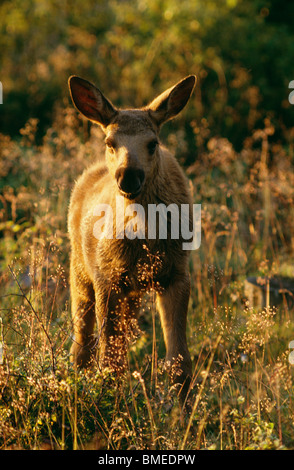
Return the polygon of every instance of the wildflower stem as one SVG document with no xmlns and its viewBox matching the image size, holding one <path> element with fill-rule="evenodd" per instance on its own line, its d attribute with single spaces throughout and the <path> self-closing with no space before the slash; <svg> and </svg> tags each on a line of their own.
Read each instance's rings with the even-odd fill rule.
<svg viewBox="0 0 294 470">
<path fill-rule="evenodd" d="M 44 325 L 39 316 L 28 297 L 27 297 L 20 284 L 17 278 L 10 265 L 8 265 L 9 270 L 19 289 L 20 290 L 23 297 L 27 302 L 39 323 L 48 341 L 51 356 L 52 364 L 52 369 L 54 376 L 56 370 L 54 352 L 52 343 L 49 335 L 44 326 Z"/>
<path fill-rule="evenodd" d="M 220 335 L 218 336 L 209 360 L 205 375 L 201 384 L 199 392 L 196 397 L 190 416 L 189 420 L 184 437 L 184 438 L 182 442 L 180 450 L 184 450 L 189 433 L 193 420 L 195 414 L 203 392 L 209 372 L 211 367 L 215 352 L 221 339 Z"/>
</svg>

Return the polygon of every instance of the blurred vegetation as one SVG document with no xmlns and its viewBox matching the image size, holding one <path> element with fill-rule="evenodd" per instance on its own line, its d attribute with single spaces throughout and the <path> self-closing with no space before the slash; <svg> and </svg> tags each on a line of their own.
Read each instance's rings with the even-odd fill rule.
<svg viewBox="0 0 294 470">
<path fill-rule="evenodd" d="M 0 124 L 1 131 L 14 136 L 29 118 L 38 118 L 38 136 L 42 136 L 51 123 L 58 104 L 68 103 L 67 79 L 70 74 L 77 74 L 93 81 L 112 100 L 119 105 L 141 106 L 150 100 L 156 92 L 160 92 L 187 74 L 194 73 L 199 77 L 194 100 L 187 113 L 200 123 L 203 119 L 214 132 L 229 139 L 237 149 L 241 149 L 244 138 L 268 116 L 277 128 L 275 139 L 289 138 L 287 129 L 293 122 L 293 111 L 288 101 L 288 83 L 294 76 L 294 19 L 294 4 L 286 0 L 181 0 L 180 7 L 177 0 L 124 1 L 120 0 L 65 0 L 61 2 L 54 0 L 5 0 L 0 5 L 0 61 L 1 79 L 4 89 L 4 103 L 1 107 Z"/>
</svg>

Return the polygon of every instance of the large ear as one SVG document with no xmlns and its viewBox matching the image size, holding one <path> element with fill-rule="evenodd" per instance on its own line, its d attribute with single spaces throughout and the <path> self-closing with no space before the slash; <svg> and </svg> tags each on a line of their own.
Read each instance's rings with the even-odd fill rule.
<svg viewBox="0 0 294 470">
<path fill-rule="evenodd" d="M 191 95 L 193 90 L 196 83 L 196 76 L 191 75 L 178 82 L 174 87 L 170 88 L 164 92 L 152 101 L 147 108 L 151 116 L 157 124 L 159 126 L 168 120 L 176 116 L 184 107 L 187 103 Z"/>
<path fill-rule="evenodd" d="M 99 123 L 102 127 L 106 127 L 117 113 L 117 111 L 113 105 L 106 99 L 99 89 L 86 80 L 76 76 L 71 76 L 68 81 L 69 88 L 72 100 L 76 108 L 87 118 L 92 121 Z"/>
</svg>

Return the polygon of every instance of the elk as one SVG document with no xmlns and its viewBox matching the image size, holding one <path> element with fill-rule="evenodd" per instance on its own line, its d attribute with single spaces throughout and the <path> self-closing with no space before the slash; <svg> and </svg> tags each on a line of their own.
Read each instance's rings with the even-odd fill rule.
<svg viewBox="0 0 294 470">
<path fill-rule="evenodd" d="M 187 392 L 191 375 L 191 360 L 187 344 L 186 333 L 188 303 L 190 294 L 189 251 L 182 248 L 182 238 L 172 239 L 169 233 L 165 240 L 157 236 L 152 238 L 115 236 L 111 238 L 94 236 L 93 227 L 99 218 L 95 208 L 99 204 L 112 209 L 114 232 L 116 227 L 117 213 L 116 201 L 120 201 L 125 209 L 135 203 L 147 210 L 149 204 L 181 205 L 189 204 L 188 224 L 192 223 L 192 198 L 187 180 L 177 160 L 159 141 L 159 132 L 162 124 L 176 116 L 188 102 L 196 82 L 196 76 L 190 75 L 158 96 L 147 106 L 137 109 L 118 109 L 104 96 L 98 88 L 86 80 L 75 76 L 69 77 L 69 87 L 72 100 L 78 111 L 89 120 L 100 125 L 105 134 L 105 158 L 100 155 L 97 163 L 85 170 L 76 183 L 72 193 L 69 208 L 68 223 L 71 246 L 70 276 L 71 304 L 74 329 L 74 339 L 71 349 L 71 357 L 78 367 L 87 367 L 96 360 L 101 368 L 108 367 L 114 371 L 124 367 L 126 350 L 126 325 L 130 325 L 138 312 L 143 294 L 152 288 L 156 293 L 156 302 L 160 317 L 166 349 L 166 362 L 172 371 L 174 363 L 178 364 L 177 373 L 171 374 L 173 383 L 180 384 L 180 396 Z M 94 334 L 96 322 L 98 331 Z M 166 221 L 170 226 L 170 217 Z"/>
</svg>

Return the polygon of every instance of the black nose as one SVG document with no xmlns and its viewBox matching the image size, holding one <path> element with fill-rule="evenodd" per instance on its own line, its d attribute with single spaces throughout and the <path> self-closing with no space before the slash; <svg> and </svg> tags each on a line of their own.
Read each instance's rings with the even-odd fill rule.
<svg viewBox="0 0 294 470">
<path fill-rule="evenodd" d="M 119 189 L 124 193 L 131 199 L 137 196 L 141 192 L 142 188 L 145 178 L 145 174 L 143 170 L 135 168 L 127 167 L 129 168 L 118 168 L 115 175 Z"/>
</svg>

